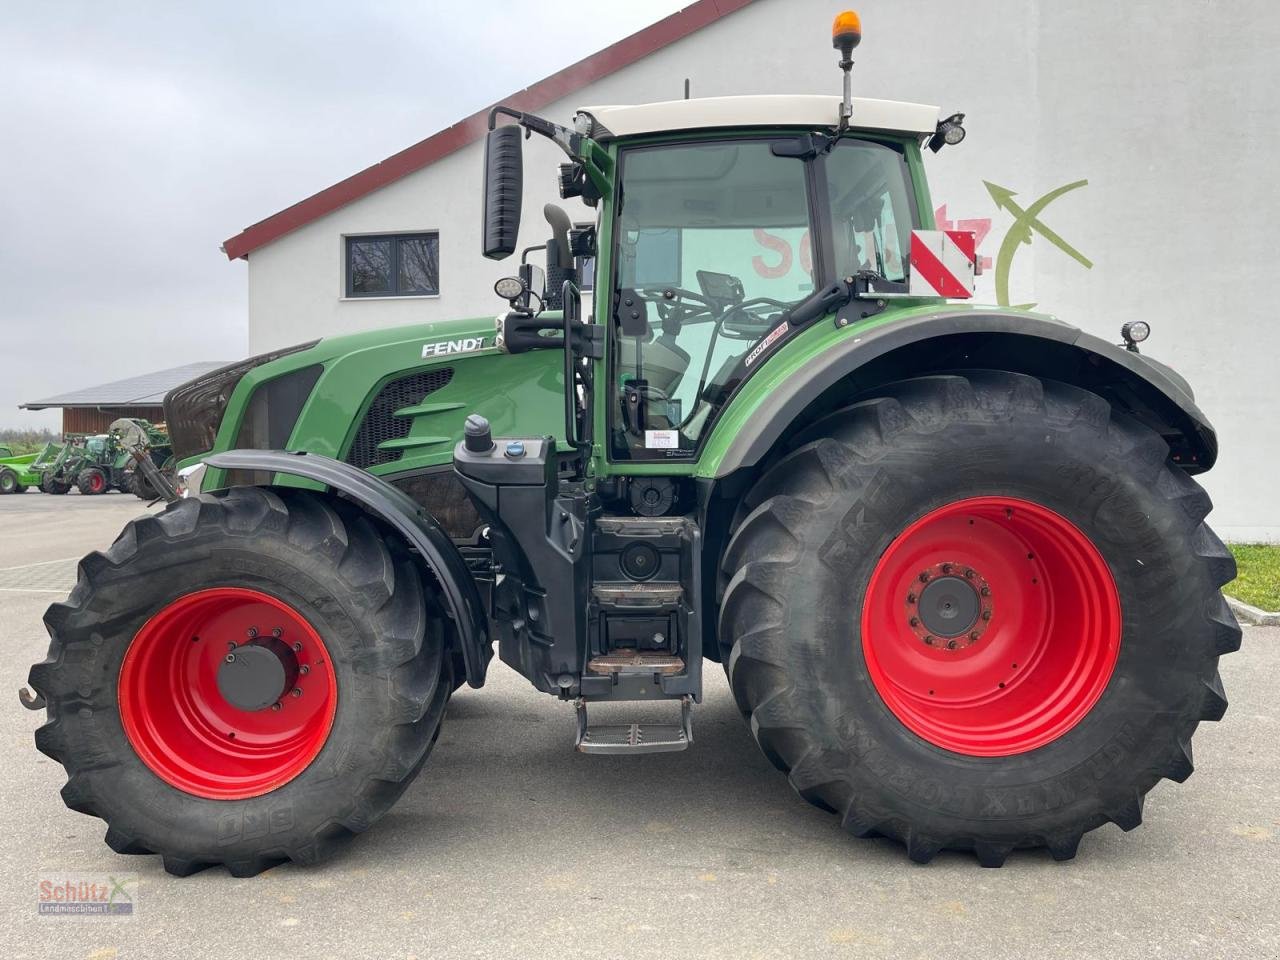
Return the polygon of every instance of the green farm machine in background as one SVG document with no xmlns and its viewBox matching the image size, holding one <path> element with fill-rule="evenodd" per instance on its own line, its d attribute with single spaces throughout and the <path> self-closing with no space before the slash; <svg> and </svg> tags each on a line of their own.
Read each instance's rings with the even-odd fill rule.
<svg viewBox="0 0 1280 960">
<path fill-rule="evenodd" d="M 964 139 L 963 116 L 918 104 L 851 98 L 848 77 L 861 28 L 851 12 L 835 21 L 846 95 L 727 97 L 580 109 L 568 127 L 509 107 L 493 109 L 485 151 L 482 255 L 501 260 L 518 250 L 526 136 L 545 136 L 565 152 L 559 191 L 597 210 L 596 224 L 579 230 L 560 206 L 546 205 L 545 268 L 526 262 L 495 286 L 502 314 L 325 338 L 244 360 L 175 388 L 164 409 L 187 496 L 131 523 L 107 550 L 85 556 L 72 597 L 48 608 L 49 657 L 32 668 L 25 704 L 48 712 L 36 745 L 66 768 L 65 803 L 107 821 L 106 843 L 121 854 L 159 854 L 176 875 L 223 863 L 238 877 L 287 861 L 318 862 L 383 815 L 424 767 L 456 687 L 483 687 L 493 654 L 562 705 L 567 743 L 583 753 L 628 756 L 689 748 L 706 666 L 719 665 L 759 747 L 799 793 L 854 835 L 896 838 L 917 862 L 954 848 L 996 867 L 1017 847 L 1072 858 L 1083 835 L 1108 822 L 1136 828 L 1149 790 L 1192 774 L 1191 735 L 1227 709 L 1217 664 L 1242 635 L 1219 589 L 1235 575 L 1233 558 L 1204 522 L 1211 502 L 1194 478 L 1215 464 L 1218 439 L 1184 378 L 1139 350 L 1147 323 L 1124 323 L 1118 345 L 1048 315 L 969 303 L 977 261 L 973 235 L 936 229 L 924 157 Z M 782 266 L 758 255 L 760 239 L 799 252 Z M 636 710 L 627 723 L 600 723 L 599 705 Z M 593 265 L 591 308 L 579 293 Z"/>
<path fill-rule="evenodd" d="M 40 476 L 32 471 L 31 465 L 37 458 L 38 454 L 16 455 L 9 446 L 0 443 L 0 495 L 24 493 L 29 487 L 38 485 Z"/>
<path fill-rule="evenodd" d="M 172 499 L 173 473 L 172 452 L 164 425 L 154 425 L 145 420 L 124 418 L 112 422 L 106 433 L 97 435 L 67 434 L 62 444 L 48 443 L 29 465 L 29 475 L 44 493 L 64 494 L 75 488 L 85 495 L 99 495 L 114 489 L 132 493 L 144 500 Z"/>
</svg>

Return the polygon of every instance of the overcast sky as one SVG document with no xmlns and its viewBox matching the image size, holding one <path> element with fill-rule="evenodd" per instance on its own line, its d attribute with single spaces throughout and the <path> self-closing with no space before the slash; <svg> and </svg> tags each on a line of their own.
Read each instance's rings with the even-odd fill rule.
<svg viewBox="0 0 1280 960">
<path fill-rule="evenodd" d="M 246 353 L 246 264 L 227 262 L 218 245 L 248 225 L 687 5 L 690 0 L 614 0 L 586 5 L 566 0 L 299 2 L 39 2 L 2 4 L 0 43 L 0 426 L 58 426 L 59 414 L 17 410 L 21 402 L 191 361 L 236 359 Z"/>
</svg>

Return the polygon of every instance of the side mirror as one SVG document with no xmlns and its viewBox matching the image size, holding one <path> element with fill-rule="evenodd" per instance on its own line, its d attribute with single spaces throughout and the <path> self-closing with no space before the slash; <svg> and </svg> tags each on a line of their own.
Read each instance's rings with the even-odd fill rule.
<svg viewBox="0 0 1280 960">
<path fill-rule="evenodd" d="M 486 139 L 483 192 L 482 253 L 488 259 L 504 259 L 516 250 L 521 215 L 523 170 L 522 151 L 523 128 L 514 124 L 495 128 L 489 131 Z"/>
</svg>

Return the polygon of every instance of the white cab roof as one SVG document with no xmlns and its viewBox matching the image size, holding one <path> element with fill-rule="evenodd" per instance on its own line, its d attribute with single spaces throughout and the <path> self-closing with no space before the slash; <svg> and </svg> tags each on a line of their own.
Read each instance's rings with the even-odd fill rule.
<svg viewBox="0 0 1280 960">
<path fill-rule="evenodd" d="M 579 112 L 592 118 L 592 137 L 599 139 L 694 129 L 787 126 L 816 127 L 833 126 L 838 123 L 841 97 L 827 95 L 757 95 L 680 100 L 634 105 L 580 107 Z M 939 107 L 906 102 L 853 98 L 851 129 L 930 135 L 935 132 L 939 116 Z"/>
</svg>

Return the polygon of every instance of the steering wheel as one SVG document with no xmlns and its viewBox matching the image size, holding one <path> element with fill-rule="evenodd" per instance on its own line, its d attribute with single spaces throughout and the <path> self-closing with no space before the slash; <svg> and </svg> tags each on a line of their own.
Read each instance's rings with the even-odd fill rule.
<svg viewBox="0 0 1280 960">
<path fill-rule="evenodd" d="M 692 321 L 702 322 L 716 318 L 720 305 L 715 301 L 700 294 L 683 288 L 665 287 L 658 290 L 647 288 L 637 288 L 636 293 L 647 301 L 655 304 L 659 318 L 665 322 L 674 322 L 678 325 Z"/>
<path fill-rule="evenodd" d="M 775 324 L 777 317 L 776 313 L 758 316 L 750 312 L 750 308 L 762 306 L 776 307 L 780 311 L 785 311 L 792 305 L 769 297 L 756 297 L 733 306 L 726 312 L 721 329 L 721 335 L 731 339 L 742 340 L 755 340 L 767 333 Z"/>
</svg>

